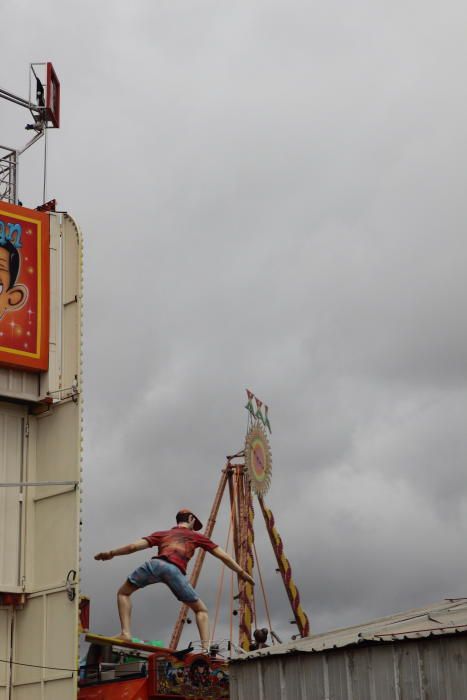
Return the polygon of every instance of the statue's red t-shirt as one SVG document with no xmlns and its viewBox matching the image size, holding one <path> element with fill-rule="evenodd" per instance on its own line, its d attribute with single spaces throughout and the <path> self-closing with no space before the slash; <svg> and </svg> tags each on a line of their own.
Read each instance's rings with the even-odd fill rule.
<svg viewBox="0 0 467 700">
<path fill-rule="evenodd" d="M 158 546 L 158 556 L 153 558 L 164 559 L 175 565 L 185 574 L 187 565 L 197 547 L 210 551 L 214 549 L 218 546 L 207 537 L 184 527 L 177 526 L 165 531 L 158 531 L 144 537 L 148 542 L 150 546 Z"/>
</svg>

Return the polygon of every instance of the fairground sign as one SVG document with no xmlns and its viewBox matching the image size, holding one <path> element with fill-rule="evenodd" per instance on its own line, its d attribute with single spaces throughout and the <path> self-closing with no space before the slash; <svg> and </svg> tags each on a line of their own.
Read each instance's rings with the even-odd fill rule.
<svg viewBox="0 0 467 700">
<path fill-rule="evenodd" d="M 49 322 L 49 215 L 0 201 L 0 365 L 27 370 L 48 370 Z"/>
</svg>

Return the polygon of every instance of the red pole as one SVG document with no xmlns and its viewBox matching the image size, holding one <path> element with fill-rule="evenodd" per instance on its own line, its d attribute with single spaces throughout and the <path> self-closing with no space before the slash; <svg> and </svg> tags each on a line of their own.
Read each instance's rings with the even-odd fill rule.
<svg viewBox="0 0 467 700">
<path fill-rule="evenodd" d="M 265 521 L 266 526 L 282 578 L 301 637 L 307 637 L 310 633 L 310 626 L 308 618 L 301 605 L 299 593 L 297 588 L 292 578 L 292 571 L 291 566 L 284 552 L 284 548 L 282 540 L 275 526 L 274 517 L 270 509 L 267 508 L 261 495 L 257 495 Z"/>
</svg>

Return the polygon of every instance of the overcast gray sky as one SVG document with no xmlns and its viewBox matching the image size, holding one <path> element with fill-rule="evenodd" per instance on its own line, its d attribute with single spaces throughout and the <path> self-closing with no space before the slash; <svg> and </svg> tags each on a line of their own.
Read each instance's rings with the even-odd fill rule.
<svg viewBox="0 0 467 700">
<path fill-rule="evenodd" d="M 465 3 L 410 0 L 340 2 L 177 0 L 3 2 L 2 6 L 2 87 L 26 95 L 28 62 L 52 59 L 62 84 L 62 129 L 49 134 L 48 194 L 81 223 L 85 239 L 85 406 L 83 591 L 92 596 L 92 628 L 104 634 L 117 631 L 114 590 L 145 554 L 98 564 L 91 555 L 171 525 L 178 506 L 189 506 L 206 519 L 226 455 L 242 448 L 246 424 L 244 388 L 249 387 L 270 405 L 274 476 L 267 501 L 274 512 L 313 630 L 321 631 L 466 593 L 467 500 L 465 470 L 466 440 L 466 151 L 467 131 Z M 154 587 L 135 596 L 134 634 L 167 641 L 179 607 L 166 588 Z M 257 539 L 277 630 L 286 639 L 295 631 L 258 512 Z M 23 157 L 21 199 L 33 207 L 41 198 L 40 148 Z M 14 106 L 2 104 L 0 143 L 23 144 L 26 114 Z M 213 561 L 200 580 L 199 593 L 213 609 L 219 566 Z M 226 510 L 213 537 L 224 547 Z M 226 636 L 226 615 L 217 636 Z M 196 636 L 193 624 L 184 639 Z"/>
</svg>

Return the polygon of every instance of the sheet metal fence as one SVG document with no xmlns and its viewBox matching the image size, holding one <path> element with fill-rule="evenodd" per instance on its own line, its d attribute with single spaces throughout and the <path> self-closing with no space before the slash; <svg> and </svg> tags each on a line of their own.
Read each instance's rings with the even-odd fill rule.
<svg viewBox="0 0 467 700">
<path fill-rule="evenodd" d="M 292 653 L 282 656 L 253 658 L 249 660 L 234 662 L 231 666 L 231 700 L 467 700 L 467 634 L 463 632 L 456 635 L 351 647 L 314 653 Z"/>
</svg>

